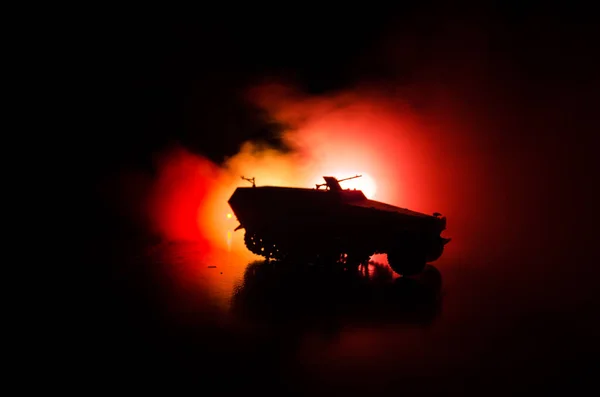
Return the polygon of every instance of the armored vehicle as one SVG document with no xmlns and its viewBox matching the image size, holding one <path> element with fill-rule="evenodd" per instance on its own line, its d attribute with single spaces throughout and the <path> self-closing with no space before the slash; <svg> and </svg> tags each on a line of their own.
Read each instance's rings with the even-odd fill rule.
<svg viewBox="0 0 600 397">
<path fill-rule="evenodd" d="M 442 231 L 446 229 L 446 218 L 439 213 L 426 214 L 368 199 L 361 190 L 342 189 L 340 182 L 361 176 L 356 176 L 339 180 L 330 176 L 324 176 L 325 183 L 317 184 L 315 188 L 300 188 L 269 186 L 256 187 L 254 179 L 242 178 L 251 182 L 253 187 L 237 187 L 228 202 L 240 225 L 234 230 L 245 229 L 245 244 L 250 251 L 267 259 L 333 263 L 341 263 L 352 266 L 366 263 L 373 254 L 386 253 L 391 268 L 400 275 L 411 276 L 422 272 L 426 263 L 437 260 L 442 254 L 444 247 L 450 240 L 441 236 Z"/>
</svg>

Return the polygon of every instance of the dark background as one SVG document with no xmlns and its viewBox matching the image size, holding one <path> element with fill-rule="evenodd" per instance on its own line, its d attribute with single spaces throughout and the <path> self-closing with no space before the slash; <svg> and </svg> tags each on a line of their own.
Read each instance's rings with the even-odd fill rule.
<svg viewBox="0 0 600 397">
<path fill-rule="evenodd" d="M 261 82 L 284 81 L 315 95 L 350 89 L 360 84 L 415 89 L 424 103 L 440 87 L 473 108 L 473 118 L 499 167 L 528 167 L 523 151 L 531 152 L 532 181 L 522 187 L 541 221 L 537 230 L 553 248 L 532 267 L 554 274 L 566 273 L 565 284 L 537 285 L 537 289 L 563 287 L 567 293 L 588 288 L 585 312 L 580 307 L 564 315 L 571 320 L 588 315 L 597 300 L 594 288 L 598 258 L 594 241 L 597 167 L 597 48 L 592 13 L 584 8 L 530 5 L 498 5 L 456 8 L 427 2 L 374 8 L 359 5 L 326 12 L 316 9 L 297 11 L 298 5 L 248 12 L 208 11 L 195 15 L 194 22 L 145 17 L 112 19 L 94 28 L 86 45 L 92 70 L 80 83 L 92 96 L 88 106 L 92 116 L 85 121 L 78 146 L 80 168 L 86 172 L 87 201 L 96 209 L 90 216 L 91 229 L 85 247 L 95 250 L 92 262 L 107 279 L 102 315 L 98 317 L 108 349 L 101 355 L 108 365 L 124 369 L 122 380 L 168 373 L 167 368 L 184 368 L 196 358 L 183 354 L 172 354 L 160 346 L 160 337 L 180 339 L 182 351 L 197 352 L 208 360 L 224 353 L 211 350 L 188 334 L 183 335 L 152 314 L 162 300 L 151 292 L 139 293 L 139 287 L 154 283 L 156 275 L 142 274 L 123 281 L 114 281 L 111 271 L 126 265 L 125 252 L 133 251 L 143 230 L 115 214 L 96 192 L 97 183 L 134 169 L 155 173 L 154 155 L 175 142 L 216 162 L 236 153 L 242 141 L 260 139 L 276 144 L 280 128 L 243 100 L 244 89 Z M 571 353 L 564 355 L 584 369 L 597 350 L 593 342 L 587 338 L 576 352 L 588 352 L 590 357 Z M 280 348 L 264 340 L 250 350 L 262 360 L 276 360 Z M 238 343 L 224 354 L 229 362 L 238 360 L 236 352 L 243 343 L 236 336 L 219 334 L 220 341 L 230 337 Z M 126 364 L 117 357 L 123 345 L 131 352 L 132 345 L 140 350 Z M 248 353 L 233 367 L 240 369 L 254 366 Z M 156 344 L 133 343 L 140 331 Z M 504 211 L 502 197 L 490 202 L 488 208 Z M 217 331 L 195 324 L 209 336 L 216 337 Z M 502 181 L 518 191 L 521 182 Z M 577 338 L 577 333 L 566 333 L 565 339 Z M 526 240 L 516 233 L 514 240 Z M 511 257 L 512 247 L 503 254 Z M 541 325 L 540 334 L 548 331 Z"/>
<path fill-rule="evenodd" d="M 239 143 L 248 139 L 267 138 L 274 132 L 241 98 L 245 88 L 262 82 L 281 81 L 293 83 L 311 95 L 350 89 L 361 83 L 378 83 L 382 86 L 398 86 L 446 84 L 451 88 L 470 81 L 478 82 L 478 65 L 493 63 L 491 79 L 497 78 L 486 98 L 492 102 L 502 86 L 510 85 L 515 112 L 525 105 L 530 119 L 561 120 L 567 118 L 544 110 L 553 105 L 547 98 L 558 104 L 568 104 L 570 128 L 576 136 L 588 129 L 589 115 L 594 106 L 592 85 L 596 84 L 592 21 L 586 8 L 532 5 L 440 6 L 431 1 L 374 7 L 349 7 L 333 10 L 253 11 L 244 17 L 218 9 L 203 14 L 195 22 L 162 20 L 143 15 L 121 20 L 108 19 L 107 24 L 96 28 L 88 46 L 94 56 L 89 61 L 96 71 L 82 80 L 98 98 L 96 122 L 103 126 L 85 142 L 90 144 L 90 162 L 105 171 L 107 164 L 147 164 L 147 155 L 176 140 L 216 161 L 237 152 Z M 485 52 L 472 43 L 486 42 Z M 443 81 L 447 77 L 461 82 Z M 562 134 L 557 129 L 549 134 Z"/>
</svg>

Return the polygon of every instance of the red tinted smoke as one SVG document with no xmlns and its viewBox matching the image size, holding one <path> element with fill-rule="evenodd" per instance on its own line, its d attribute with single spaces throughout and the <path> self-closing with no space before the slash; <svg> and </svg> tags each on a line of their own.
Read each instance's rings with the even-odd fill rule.
<svg viewBox="0 0 600 397">
<path fill-rule="evenodd" d="M 593 202 L 588 195 L 574 194 L 583 185 L 575 178 L 584 172 L 566 172 L 573 165 L 585 172 L 585 157 L 569 155 L 563 148 L 577 140 L 570 133 L 577 94 L 554 96 L 550 86 L 534 86 L 509 59 L 496 56 L 482 30 L 459 24 L 441 28 L 437 41 L 428 42 L 429 58 L 404 53 L 406 48 L 422 48 L 402 45 L 391 35 L 388 43 L 364 59 L 384 59 L 390 76 L 386 82 L 354 86 L 343 92 L 321 96 L 311 96 L 287 85 L 266 85 L 250 90 L 248 97 L 256 104 L 267 110 L 274 119 L 290 126 L 282 138 L 295 149 L 290 155 L 247 143 L 240 153 L 218 168 L 204 159 L 176 152 L 165 164 L 152 198 L 155 223 L 168 238 L 197 238 L 209 236 L 216 242 L 225 242 L 226 231 L 236 226 L 226 222 L 227 200 L 237 185 L 246 185 L 239 176 L 255 176 L 258 186 L 267 184 L 312 187 L 325 175 L 345 177 L 364 172 L 377 184 L 374 199 L 427 213 L 440 212 L 448 217 L 448 235 L 453 238 L 442 259 L 454 258 L 468 263 L 483 263 L 490 257 L 500 262 L 518 257 L 521 262 L 555 260 L 561 241 L 573 234 L 574 227 L 558 229 L 552 226 L 575 218 L 564 211 L 555 211 L 576 199 L 578 204 Z M 403 67 L 405 59 L 412 59 L 416 65 L 410 82 L 394 80 L 393 71 Z M 198 219 L 198 208 L 204 208 L 207 215 Z M 567 181 L 569 189 L 560 188 Z"/>
<path fill-rule="evenodd" d="M 254 102 L 268 111 L 274 119 L 292 127 L 281 137 L 295 150 L 291 153 L 283 153 L 248 142 L 239 153 L 220 166 L 181 149 L 166 153 L 151 198 L 151 214 L 157 229 L 169 240 L 209 240 L 215 246 L 225 246 L 227 232 L 238 226 L 234 219 L 227 219 L 227 200 L 237 186 L 247 185 L 239 176 L 255 176 L 258 185 L 279 185 L 312 187 L 327 174 L 341 178 L 361 174 L 366 176 L 362 183 L 365 189 L 370 188 L 366 183 L 374 182 L 376 189 L 370 198 L 427 213 L 440 212 L 448 216 L 449 233 L 464 245 L 467 235 L 460 235 L 468 221 L 465 211 L 476 209 L 477 180 L 482 168 L 472 142 L 459 133 L 459 129 L 446 120 L 424 118 L 401 98 L 385 96 L 375 90 L 364 89 L 322 97 L 311 97 L 289 87 L 268 84 L 250 91 L 249 96 Z M 361 188 L 361 180 L 356 180 L 354 187 Z M 241 231 L 233 234 L 238 241 Z"/>
<path fill-rule="evenodd" d="M 149 207 L 153 224 L 157 231 L 169 240 L 180 240 L 197 241 L 206 239 L 206 234 L 198 220 L 203 206 L 209 194 L 215 187 L 218 181 L 219 169 L 208 160 L 192 154 L 181 148 L 177 148 L 165 153 L 160 161 L 158 177 L 153 186 L 149 199 Z"/>
</svg>

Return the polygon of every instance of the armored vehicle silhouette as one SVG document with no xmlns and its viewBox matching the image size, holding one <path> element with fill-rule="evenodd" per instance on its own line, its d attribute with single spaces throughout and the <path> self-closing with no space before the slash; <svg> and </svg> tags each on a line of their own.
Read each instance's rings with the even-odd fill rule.
<svg viewBox="0 0 600 397">
<path fill-rule="evenodd" d="M 312 188 L 300 188 L 269 186 L 256 187 L 254 179 L 242 178 L 251 182 L 253 187 L 238 187 L 227 201 L 240 224 L 235 230 L 245 229 L 245 244 L 250 251 L 269 259 L 332 263 L 338 262 L 350 266 L 366 263 L 373 254 L 386 253 L 389 265 L 398 274 L 408 276 L 421 273 L 427 263 L 437 260 L 442 254 L 444 247 L 450 240 L 440 236 L 446 228 L 446 218 L 438 213 L 429 215 L 368 199 L 360 190 L 343 189 L 339 182 L 361 176 L 356 176 L 339 180 L 330 176 L 324 176 L 325 183 Z"/>
</svg>

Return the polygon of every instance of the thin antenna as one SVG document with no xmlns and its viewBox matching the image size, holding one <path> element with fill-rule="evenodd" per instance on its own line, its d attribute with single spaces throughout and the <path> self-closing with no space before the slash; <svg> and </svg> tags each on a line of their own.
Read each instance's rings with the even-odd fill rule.
<svg viewBox="0 0 600 397">
<path fill-rule="evenodd" d="M 256 187 L 255 182 L 255 177 L 249 178 L 247 178 L 243 176 L 241 177 L 244 181 L 245 180 L 251 183 L 252 183 L 252 187 Z"/>
</svg>

